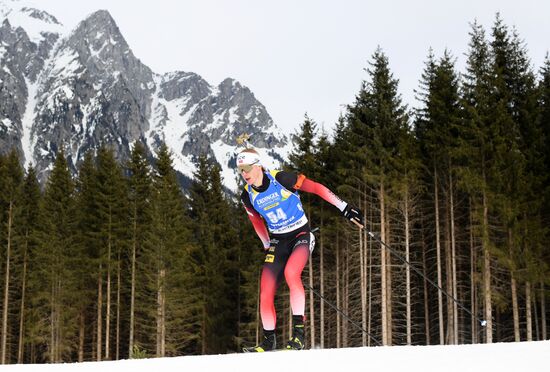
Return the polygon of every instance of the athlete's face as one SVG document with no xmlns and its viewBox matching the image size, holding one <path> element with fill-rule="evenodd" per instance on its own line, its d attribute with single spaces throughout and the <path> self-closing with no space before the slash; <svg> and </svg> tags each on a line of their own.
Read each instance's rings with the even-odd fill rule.
<svg viewBox="0 0 550 372">
<path fill-rule="evenodd" d="M 248 172 L 247 171 L 246 169 L 241 168 L 240 167 L 241 175 L 245 181 L 248 185 L 261 186 L 263 178 L 263 175 L 261 166 L 256 165 L 252 165 Z"/>
</svg>

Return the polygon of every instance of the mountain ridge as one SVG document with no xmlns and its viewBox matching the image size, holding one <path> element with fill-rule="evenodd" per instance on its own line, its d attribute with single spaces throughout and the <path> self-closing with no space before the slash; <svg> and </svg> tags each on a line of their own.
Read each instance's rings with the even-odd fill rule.
<svg viewBox="0 0 550 372">
<path fill-rule="evenodd" d="M 0 104 L 0 150 L 6 152 L 15 147 L 24 162 L 33 164 L 42 183 L 47 179 L 56 153 L 63 145 L 71 170 L 75 173 L 86 152 L 97 149 L 102 143 L 112 147 L 118 160 L 123 161 L 129 159 L 131 145 L 137 141 L 144 143 L 151 158 L 162 142 L 166 143 L 173 154 L 174 167 L 183 177 L 192 178 L 197 157 L 204 153 L 211 156 L 220 164 L 229 189 L 234 190 L 237 186 L 234 158 L 235 139 L 244 133 L 252 134 L 251 143 L 262 153 L 267 167 L 278 167 L 288 152 L 288 138 L 274 123 L 265 106 L 257 100 L 250 88 L 231 78 L 226 78 L 216 86 L 212 85 L 195 72 L 176 71 L 160 74 L 153 71 L 135 56 L 108 10 L 94 11 L 69 32 L 52 14 L 24 6 L 7 10 L 15 1 L 0 0 L 0 17 L 4 17 L 0 27 L 0 98 L 4 98 Z M 33 29 L 33 37 L 28 37 L 25 20 L 30 23 L 39 22 L 45 30 Z M 11 24 L 12 19 L 16 20 L 17 28 Z"/>
</svg>

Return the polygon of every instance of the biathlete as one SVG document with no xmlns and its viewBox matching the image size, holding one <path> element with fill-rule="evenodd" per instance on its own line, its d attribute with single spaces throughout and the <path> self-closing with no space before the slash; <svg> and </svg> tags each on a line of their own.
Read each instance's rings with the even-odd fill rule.
<svg viewBox="0 0 550 372">
<path fill-rule="evenodd" d="M 277 346 L 276 339 L 276 313 L 274 304 L 275 292 L 284 274 L 290 292 L 293 326 L 292 336 L 285 347 L 290 350 L 302 350 L 305 345 L 304 315 L 305 309 L 305 294 L 301 278 L 301 274 L 314 247 L 315 239 L 312 233 L 297 190 L 315 194 L 339 209 L 343 216 L 353 222 L 363 225 L 362 212 L 342 200 L 325 186 L 307 178 L 303 175 L 284 171 L 267 171 L 261 166 L 260 157 L 256 150 L 248 148 L 241 151 L 237 157 L 237 166 L 246 184 L 241 195 L 242 202 L 257 234 L 261 240 L 266 254 L 261 276 L 260 289 L 260 311 L 263 329 L 263 338 L 259 345 L 243 349 L 244 352 L 261 352 L 275 350 Z"/>
</svg>

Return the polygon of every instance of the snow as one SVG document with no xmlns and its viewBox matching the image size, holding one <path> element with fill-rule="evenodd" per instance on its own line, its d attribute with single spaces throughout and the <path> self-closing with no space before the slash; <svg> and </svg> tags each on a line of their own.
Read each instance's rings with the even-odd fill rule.
<svg viewBox="0 0 550 372">
<path fill-rule="evenodd" d="M 70 48 L 65 48 L 60 51 L 60 54 L 56 56 L 51 67 L 51 74 L 57 78 L 61 80 L 75 75 L 76 70 L 83 67 L 79 61 L 79 54 L 74 50 Z"/>
<path fill-rule="evenodd" d="M 34 119 L 37 101 L 36 97 L 38 88 L 38 84 L 32 83 L 26 78 L 25 79 L 28 92 L 26 107 L 24 114 L 22 118 L 22 129 L 23 127 L 21 142 L 24 154 L 25 160 L 25 164 L 29 164 L 34 165 L 34 160 L 32 154 L 32 149 L 34 146 L 34 141 L 32 133 L 32 127 Z"/>
<path fill-rule="evenodd" d="M 45 39 L 42 33 L 53 33 L 62 34 L 66 32 L 64 25 L 52 23 L 32 17 L 30 16 L 28 11 L 21 10 L 26 7 L 32 8 L 32 4 L 24 1 L 5 1 L 0 1 L 0 19 L 7 18 L 13 28 L 22 27 L 29 37 L 31 41 L 38 44 Z"/>
<path fill-rule="evenodd" d="M 196 105 L 192 107 L 182 116 L 181 112 L 186 105 L 189 98 L 178 99 L 169 101 L 159 96 L 159 88 L 162 82 L 162 77 L 158 75 L 154 75 L 155 91 L 152 96 L 151 115 L 149 119 L 150 129 L 146 134 L 149 148 L 154 148 L 152 141 L 155 133 L 159 134 L 168 147 L 172 151 L 174 168 L 181 173 L 191 177 L 196 168 L 190 157 L 184 156 L 181 152 L 186 141 L 184 136 L 187 130 L 187 122 Z"/>
<path fill-rule="evenodd" d="M 550 341 L 447 346 L 408 346 L 351 348 L 262 353 L 190 356 L 167 358 L 62 364 L 26 365 L 7 365 L 2 367 L 3 371 L 29 372 L 38 370 L 42 371 L 69 372 L 92 372 L 98 370 L 106 372 L 130 371 L 137 372 L 164 371 L 213 371 L 236 372 L 252 371 L 256 372 L 307 371 L 322 371 L 337 372 L 344 368 L 348 371 L 405 372 L 463 372 L 484 371 L 515 372 L 523 370 L 542 371 L 547 367 L 550 350 Z"/>
<path fill-rule="evenodd" d="M 240 180 L 240 176 L 235 170 L 234 168 L 229 168 L 228 163 L 230 158 L 235 156 L 235 146 L 231 146 L 224 143 L 220 140 L 219 140 L 211 144 L 211 148 L 214 153 L 216 159 L 221 166 L 222 170 L 221 169 L 222 182 L 228 189 L 232 191 L 237 192 L 239 186 L 237 180 Z"/>
<path fill-rule="evenodd" d="M 5 128 L 7 132 L 13 131 L 15 128 L 13 125 L 13 124 L 12 120 L 8 118 L 4 118 L 0 123 L 2 123 L 3 127 Z"/>
<path fill-rule="evenodd" d="M 233 123 L 238 121 L 239 119 L 238 109 L 240 109 L 236 106 L 235 106 L 231 108 L 229 112 L 229 123 Z"/>
<path fill-rule="evenodd" d="M 73 78 L 77 76 L 76 72 L 79 70 L 80 74 L 84 73 L 84 69 L 79 60 L 79 56 L 77 52 L 70 48 L 56 49 L 60 44 L 60 40 L 52 50 L 56 51 L 51 54 L 55 56 L 44 65 L 49 66 L 41 73 L 51 78 L 55 78 L 55 82 L 48 92 L 43 92 L 47 97 L 46 106 L 53 111 L 55 107 L 55 99 L 59 96 L 63 96 L 70 101 L 74 96 L 74 92 L 66 85 L 63 83 L 69 78 Z"/>
<path fill-rule="evenodd" d="M 96 51 L 91 45 L 89 48 L 91 57 L 95 59 L 100 59 L 100 57 L 99 57 L 104 48 L 109 44 L 108 41 L 105 41 L 103 45 L 98 49 Z"/>
</svg>

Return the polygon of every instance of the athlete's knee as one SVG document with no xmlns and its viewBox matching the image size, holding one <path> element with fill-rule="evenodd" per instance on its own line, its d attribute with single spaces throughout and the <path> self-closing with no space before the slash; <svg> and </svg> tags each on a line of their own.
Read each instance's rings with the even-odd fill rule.
<svg viewBox="0 0 550 372">
<path fill-rule="evenodd" d="M 303 269 L 303 267 L 294 265 L 287 265 L 284 272 L 285 278 L 289 286 L 294 284 L 297 283 L 301 284 L 301 276 Z"/>
</svg>

